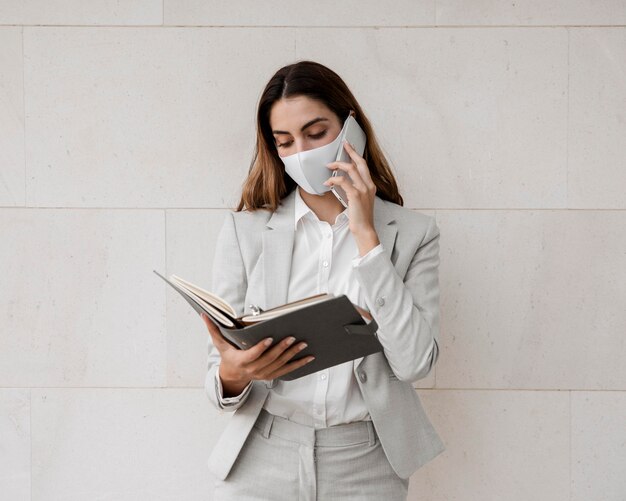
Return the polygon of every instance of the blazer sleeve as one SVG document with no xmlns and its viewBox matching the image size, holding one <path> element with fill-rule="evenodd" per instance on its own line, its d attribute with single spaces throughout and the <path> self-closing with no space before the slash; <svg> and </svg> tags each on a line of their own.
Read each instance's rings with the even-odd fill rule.
<svg viewBox="0 0 626 501">
<path fill-rule="evenodd" d="M 229 211 L 225 218 L 216 240 L 215 254 L 212 269 L 212 280 L 211 291 L 224 299 L 232 305 L 238 315 L 243 314 L 245 297 L 247 289 L 247 278 L 236 229 L 233 212 Z M 205 391 L 212 404 L 220 410 L 233 411 L 242 406 L 246 401 L 250 393 L 250 385 L 244 389 L 240 395 L 225 400 L 221 393 L 221 386 L 218 381 L 218 370 L 220 362 L 220 355 L 209 335 L 208 344 L 208 351 L 207 372 L 204 385 Z"/>
<path fill-rule="evenodd" d="M 383 347 L 385 355 L 393 372 L 401 380 L 411 382 L 426 377 L 438 359 L 439 351 L 439 281 L 438 277 L 439 255 L 439 239 L 440 233 L 434 217 L 431 217 L 425 236 L 412 257 L 405 276 L 401 278 L 386 253 L 379 253 L 353 267 L 356 278 L 363 290 L 365 300 L 379 328 L 377 335 Z"/>
</svg>

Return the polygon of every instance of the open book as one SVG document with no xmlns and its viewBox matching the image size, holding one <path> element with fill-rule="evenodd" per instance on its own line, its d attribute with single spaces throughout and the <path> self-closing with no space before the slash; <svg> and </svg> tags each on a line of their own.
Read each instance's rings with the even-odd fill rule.
<svg viewBox="0 0 626 501">
<path fill-rule="evenodd" d="M 178 292 L 199 314 L 204 312 L 214 321 L 224 338 L 235 347 L 246 350 L 270 336 L 274 340 L 272 346 L 288 336 L 294 336 L 297 340 L 306 342 L 308 346 L 298 354 L 294 360 L 312 355 L 316 357 L 313 361 L 278 378 L 282 380 L 292 380 L 332 366 L 372 354 L 384 350 L 377 337 L 378 325 L 369 313 L 351 302 L 346 295 L 320 294 L 282 305 L 265 311 L 255 306 L 251 307 L 253 314 L 237 317 L 235 309 L 222 298 L 174 275 L 166 278 L 154 270 L 154 272 Z"/>
<path fill-rule="evenodd" d="M 153 270 L 156 274 L 164 280 L 183 296 L 194 308 L 198 313 L 202 311 L 208 315 L 217 323 L 227 328 L 240 328 L 277 317 L 335 297 L 334 295 L 325 293 L 316 295 L 286 304 L 267 310 L 263 310 L 256 306 L 252 306 L 253 314 L 237 317 L 235 310 L 226 300 L 187 281 L 175 275 L 170 275 L 169 279 Z"/>
</svg>

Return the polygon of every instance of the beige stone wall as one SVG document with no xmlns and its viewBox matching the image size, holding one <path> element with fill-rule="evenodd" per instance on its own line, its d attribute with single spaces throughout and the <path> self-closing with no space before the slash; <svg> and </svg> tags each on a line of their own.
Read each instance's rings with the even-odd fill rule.
<svg viewBox="0 0 626 501">
<path fill-rule="evenodd" d="M 234 205 L 252 153 L 255 105 L 265 82 L 278 67 L 306 57 L 329 65 L 346 80 L 370 117 L 396 172 L 407 207 L 435 215 L 441 230 L 442 352 L 436 371 L 415 385 L 448 450 L 411 477 L 410 501 L 624 501 L 626 493 L 626 0 L 472 0 L 303 2 L 186 0 L 0 0 L 0 497 L 4 500 L 210 500 L 206 459 L 226 420 L 209 405 L 203 390 L 207 334 L 196 314 L 151 272 L 155 268 L 209 284 L 214 236 L 227 207 Z"/>
</svg>

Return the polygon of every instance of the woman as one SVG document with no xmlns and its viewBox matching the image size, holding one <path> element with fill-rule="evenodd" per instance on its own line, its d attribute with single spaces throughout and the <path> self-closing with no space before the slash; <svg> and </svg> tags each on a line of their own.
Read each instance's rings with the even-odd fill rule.
<svg viewBox="0 0 626 501">
<path fill-rule="evenodd" d="M 214 499 L 244 500 L 347 499 L 406 499 L 410 474 L 445 449 L 426 415 L 411 383 L 428 375 L 438 358 L 439 302 L 438 272 L 439 231 L 433 217 L 403 208 L 397 185 L 369 122 L 350 90 L 337 74 L 316 62 L 304 61 L 281 68 L 267 83 L 258 105 L 256 150 L 237 210 L 229 212 L 217 240 L 213 271 L 213 291 L 231 303 L 239 314 L 248 313 L 251 303 L 266 309 L 318 293 L 345 294 L 356 305 L 376 320 L 383 351 L 290 381 L 276 379 L 310 361 L 296 356 L 304 344 L 295 339 L 265 340 L 246 351 L 237 350 L 227 343 L 210 319 L 203 317 L 210 334 L 208 369 L 205 385 L 207 395 L 217 408 L 234 413 L 209 458 L 209 468 L 217 478 Z M 301 181 L 311 172 L 294 172 L 301 164 L 286 159 L 326 146 L 315 154 L 330 151 L 327 165 L 307 165 L 306 169 L 338 169 L 350 175 L 331 177 L 319 187 Z M 351 114 L 366 133 L 367 143 L 362 157 L 347 143 L 339 145 L 339 133 Z M 340 186 L 349 199 L 345 209 L 330 187 Z M 332 162 L 341 146 L 348 152 L 352 162 Z"/>
</svg>

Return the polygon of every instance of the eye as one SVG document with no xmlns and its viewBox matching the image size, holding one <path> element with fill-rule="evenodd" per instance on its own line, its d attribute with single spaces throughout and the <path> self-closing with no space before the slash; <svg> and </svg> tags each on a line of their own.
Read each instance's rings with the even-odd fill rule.
<svg viewBox="0 0 626 501">
<path fill-rule="evenodd" d="M 315 139 L 319 139 L 325 136 L 327 132 L 327 130 L 323 130 L 323 131 L 317 134 L 311 135 L 309 135 L 310 138 Z M 277 148 L 282 148 L 287 147 L 291 145 L 293 141 L 287 141 L 289 142 L 280 143 L 276 143 Z"/>
<path fill-rule="evenodd" d="M 327 130 L 325 130 L 319 133 L 314 135 L 310 135 L 310 137 L 314 139 L 318 139 L 322 137 L 326 134 Z"/>
</svg>

